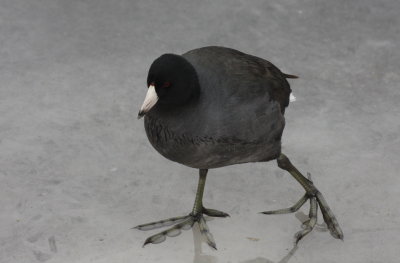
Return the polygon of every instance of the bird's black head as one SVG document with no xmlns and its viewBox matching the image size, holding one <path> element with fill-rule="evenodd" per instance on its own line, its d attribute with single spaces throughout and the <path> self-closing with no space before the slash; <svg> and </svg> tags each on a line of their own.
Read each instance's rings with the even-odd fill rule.
<svg viewBox="0 0 400 263">
<path fill-rule="evenodd" d="M 155 60 L 150 67 L 147 79 L 148 92 L 142 107 L 139 112 L 139 118 L 146 114 L 156 104 L 165 109 L 172 108 L 183 105 L 198 97 L 200 90 L 199 81 L 195 69 L 186 59 L 181 56 L 173 54 L 164 54 Z"/>
</svg>

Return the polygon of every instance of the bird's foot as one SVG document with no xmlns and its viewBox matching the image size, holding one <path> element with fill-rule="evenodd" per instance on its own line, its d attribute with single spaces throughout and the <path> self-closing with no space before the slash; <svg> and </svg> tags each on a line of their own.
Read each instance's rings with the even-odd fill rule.
<svg viewBox="0 0 400 263">
<path fill-rule="evenodd" d="M 305 194 L 302 198 L 291 207 L 277 210 L 261 212 L 264 214 L 283 214 L 296 212 L 308 199 L 310 202 L 309 219 L 302 223 L 303 230 L 299 231 L 295 234 L 295 241 L 296 245 L 302 238 L 312 231 L 317 221 L 317 217 L 318 203 L 324 219 L 332 236 L 335 238 L 343 240 L 343 233 L 339 225 L 337 220 L 324 198 L 322 194 L 314 187 L 312 183 L 310 174 L 308 174 L 308 178 L 312 186 L 310 191 Z"/>
<path fill-rule="evenodd" d="M 153 235 L 146 239 L 143 245 L 144 246 L 150 243 L 157 244 L 165 241 L 167 236 L 172 237 L 178 236 L 181 232 L 181 230 L 187 230 L 192 228 L 193 224 L 197 222 L 199 225 L 200 231 L 205 238 L 209 246 L 216 249 L 216 244 L 212 235 L 210 232 L 205 220 L 203 214 L 213 217 L 226 217 L 230 216 L 226 213 L 213 209 L 202 208 L 200 211 L 190 213 L 189 215 L 179 217 L 175 217 L 145 224 L 139 225 L 133 228 L 145 231 L 169 226 L 173 225 L 172 227 L 154 235 Z"/>
</svg>

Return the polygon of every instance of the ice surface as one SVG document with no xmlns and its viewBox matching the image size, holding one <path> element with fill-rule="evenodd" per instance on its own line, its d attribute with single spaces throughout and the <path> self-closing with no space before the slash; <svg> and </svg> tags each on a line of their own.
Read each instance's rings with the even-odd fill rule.
<svg viewBox="0 0 400 263">
<path fill-rule="evenodd" d="M 400 134 L 400 2 L 396 0 L 379 1 L 367 0 L 318 1 L 314 0 L 248 1 L 229 0 L 211 1 L 95 0 L 2 0 L 0 7 L 0 262 L 97 262 L 221 262 L 259 263 L 284 262 L 398 263 L 400 238 L 400 178 L 399 174 Z M 135 119 L 145 96 L 147 70 L 154 59 L 164 53 L 180 53 L 207 45 L 224 45 L 268 59 L 285 72 L 301 77 L 289 80 L 298 99 L 286 110 L 286 126 L 283 137 L 283 151 L 301 171 L 311 173 L 315 184 L 324 195 L 344 230 L 344 242 L 334 239 L 320 226 L 302 240 L 298 249 L 289 253 L 307 207 L 295 215 L 262 215 L 257 212 L 290 206 L 302 196 L 303 189 L 291 176 L 278 168 L 275 163 L 237 165 L 210 171 L 204 195 L 204 205 L 230 213 L 231 217 L 207 222 L 219 251 L 210 250 L 199 238 L 198 228 L 187 231 L 158 245 L 141 246 L 145 239 L 156 232 L 141 232 L 130 228 L 139 224 L 189 213 L 193 204 L 198 171 L 167 161 L 151 147 L 144 132 L 143 121 Z"/>
</svg>

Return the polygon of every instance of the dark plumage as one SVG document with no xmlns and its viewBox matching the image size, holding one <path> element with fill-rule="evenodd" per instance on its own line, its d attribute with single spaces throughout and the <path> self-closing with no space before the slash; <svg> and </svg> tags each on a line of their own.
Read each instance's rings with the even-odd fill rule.
<svg viewBox="0 0 400 263">
<path fill-rule="evenodd" d="M 148 84 L 166 68 L 171 71 L 180 61 L 182 65 L 175 72 L 188 72 L 193 82 L 198 81 L 199 85 L 193 84 L 186 86 L 184 80 L 181 89 L 171 90 L 162 86 L 165 81 L 173 83 L 169 74 L 159 76 L 155 83 L 157 94 L 162 92 L 169 93 L 171 97 L 180 98 L 184 90 L 185 96 L 180 105 L 163 102 L 163 98 L 160 94 L 159 103 L 145 115 L 145 126 L 148 137 L 155 149 L 166 158 L 191 167 L 204 169 L 220 167 L 238 163 L 266 161 L 277 158 L 280 153 L 281 137 L 285 123 L 283 115 L 285 108 L 289 103 L 290 88 L 285 74 L 268 61 L 231 49 L 220 47 L 206 47 L 187 52 L 181 56 L 167 54 L 162 56 L 153 63 L 149 72 Z M 197 79 L 192 72 L 192 66 L 197 74 Z M 191 96 L 185 95 L 192 90 Z M 164 60 L 170 63 L 161 64 Z M 195 90 L 199 86 L 199 92 Z M 179 81 L 176 86 L 180 85 Z"/>
<path fill-rule="evenodd" d="M 172 218 L 137 226 L 142 231 L 170 225 L 174 226 L 147 239 L 145 243 L 159 243 L 165 240 L 166 236 L 177 236 L 181 229 L 190 227 L 197 222 L 209 245 L 216 248 L 215 242 L 202 215 L 218 217 L 227 217 L 226 213 L 213 209 L 208 209 L 203 206 L 202 199 L 208 169 L 249 162 L 263 162 L 276 159 L 279 167 L 287 171 L 304 187 L 306 193 L 292 208 L 263 212 L 267 214 L 275 214 L 293 212 L 300 208 L 306 201 L 310 199 L 310 219 L 305 225 L 305 229 L 296 234 L 296 243 L 314 228 L 316 219 L 318 204 L 332 235 L 336 238 L 344 237 L 335 217 L 320 192 L 316 189 L 311 180 L 304 177 L 281 151 L 281 138 L 285 123 L 284 114 L 289 102 L 291 90 L 286 78 L 297 78 L 296 76 L 283 73 L 271 63 L 263 59 L 228 48 L 212 46 L 192 50 L 182 55 L 166 54 L 155 60 L 150 68 L 147 81 L 148 91 L 142 107 L 139 112 L 139 118 L 145 115 L 145 127 L 148 138 L 155 149 L 165 157 L 171 160 L 200 170 L 199 183 L 194 206 L 192 212 L 186 216 Z"/>
</svg>

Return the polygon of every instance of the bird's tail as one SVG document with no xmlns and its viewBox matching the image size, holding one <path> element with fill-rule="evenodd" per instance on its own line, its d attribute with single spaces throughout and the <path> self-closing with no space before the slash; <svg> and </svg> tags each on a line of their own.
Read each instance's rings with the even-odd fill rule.
<svg viewBox="0 0 400 263">
<path fill-rule="evenodd" d="M 285 77 L 286 78 L 296 79 L 299 78 L 298 76 L 284 73 L 283 74 Z"/>
<path fill-rule="evenodd" d="M 285 77 L 286 78 L 295 79 L 299 78 L 298 76 L 289 74 L 283 73 Z M 292 102 L 296 101 L 296 98 L 292 92 L 290 94 L 289 101 Z"/>
</svg>

